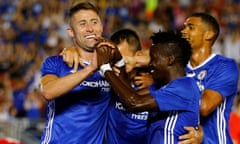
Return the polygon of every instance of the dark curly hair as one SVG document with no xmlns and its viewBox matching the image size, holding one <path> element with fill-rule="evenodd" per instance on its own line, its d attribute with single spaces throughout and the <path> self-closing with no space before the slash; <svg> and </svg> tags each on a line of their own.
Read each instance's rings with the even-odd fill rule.
<svg viewBox="0 0 240 144">
<path fill-rule="evenodd" d="M 168 30 L 170 31 L 165 31 L 163 32 L 159 31 L 158 33 L 154 33 L 154 35 L 150 37 L 152 41 L 153 45 L 159 44 L 164 45 L 166 45 L 166 47 L 162 47 L 164 50 L 166 56 L 171 56 L 171 55 L 175 57 L 177 62 L 179 62 L 182 66 L 186 66 L 191 56 L 192 52 L 192 51 L 191 47 L 189 43 L 186 39 L 182 38 L 181 33 L 178 31 Z"/>
</svg>

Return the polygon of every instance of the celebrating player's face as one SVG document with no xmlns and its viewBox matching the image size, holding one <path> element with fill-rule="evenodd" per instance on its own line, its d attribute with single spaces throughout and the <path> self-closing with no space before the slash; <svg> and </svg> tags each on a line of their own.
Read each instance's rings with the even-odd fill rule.
<svg viewBox="0 0 240 144">
<path fill-rule="evenodd" d="M 103 27 L 100 18 L 94 11 L 90 10 L 81 10 L 74 14 L 74 15 L 72 19 L 71 18 L 72 27 L 69 32 L 69 35 L 72 37 L 75 44 L 84 49 L 89 51 L 93 51 L 94 47 L 97 42 L 97 38 L 101 37 L 103 31 Z"/>
<path fill-rule="evenodd" d="M 128 56 L 133 56 L 134 54 L 135 53 L 130 50 L 130 46 L 128 42 L 125 40 L 121 42 L 120 42 L 117 46 L 120 52 L 123 57 Z"/>
<path fill-rule="evenodd" d="M 168 62 L 168 56 L 167 58 L 164 54 L 163 56 L 162 50 L 163 51 L 160 47 L 163 45 L 159 44 L 155 44 L 157 45 L 153 45 L 150 49 L 150 55 L 151 59 L 150 64 L 152 71 L 152 73 L 151 71 L 154 81 L 159 83 L 160 84 L 165 84 L 167 79 L 168 79 L 169 75 L 168 68 L 167 70 Z"/>
<path fill-rule="evenodd" d="M 203 43 L 204 34 L 206 31 L 206 29 L 204 28 L 200 18 L 196 17 L 190 17 L 185 21 L 183 30 L 181 31 L 184 38 L 186 38 L 189 42 L 192 48 L 197 48 L 201 47 L 201 46 Z"/>
</svg>

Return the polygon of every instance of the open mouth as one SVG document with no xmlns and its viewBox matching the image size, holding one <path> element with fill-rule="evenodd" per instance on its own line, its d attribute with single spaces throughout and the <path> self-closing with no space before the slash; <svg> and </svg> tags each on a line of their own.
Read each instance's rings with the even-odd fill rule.
<svg viewBox="0 0 240 144">
<path fill-rule="evenodd" d="M 185 35 L 183 35 L 182 38 L 187 39 L 185 40 L 190 41 L 189 37 L 188 37 Z"/>
<path fill-rule="evenodd" d="M 190 39 L 188 38 L 185 38 L 189 43 Z"/>
<path fill-rule="evenodd" d="M 96 35 L 89 35 L 84 37 L 87 39 L 95 39 L 96 40 L 97 39 Z"/>
</svg>

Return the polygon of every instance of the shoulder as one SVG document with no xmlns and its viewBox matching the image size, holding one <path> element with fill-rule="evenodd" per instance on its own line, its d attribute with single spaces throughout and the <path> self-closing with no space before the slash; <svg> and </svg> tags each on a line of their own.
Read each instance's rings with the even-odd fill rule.
<svg viewBox="0 0 240 144">
<path fill-rule="evenodd" d="M 44 61 L 56 61 L 63 60 L 62 57 L 63 56 L 58 55 L 56 56 L 51 56 L 47 57 Z"/>
<path fill-rule="evenodd" d="M 213 58 L 213 63 L 221 65 L 225 65 L 231 67 L 237 67 L 237 63 L 234 59 L 230 58 L 220 55 L 216 55 L 214 59 Z"/>
<path fill-rule="evenodd" d="M 54 64 L 62 62 L 61 63 L 63 62 L 62 56 L 50 56 L 46 58 L 43 62 L 43 64 L 46 64 L 44 65 L 49 64 Z"/>
<path fill-rule="evenodd" d="M 208 65 L 207 63 L 207 65 L 209 72 L 211 72 L 221 76 L 221 75 L 225 75 L 225 74 L 233 76 L 238 76 L 238 66 L 237 62 L 233 59 L 225 57 L 221 55 L 217 55 L 212 59 L 210 61 Z"/>
<path fill-rule="evenodd" d="M 51 73 L 56 72 L 62 69 L 66 65 L 62 59 L 62 56 L 50 56 L 46 58 L 43 62 L 41 67 L 41 71 L 42 73 L 46 73 L 51 72 Z"/>
<path fill-rule="evenodd" d="M 184 76 L 179 78 L 178 78 L 171 82 L 172 85 L 182 85 L 182 86 L 189 85 L 187 86 L 188 88 L 190 83 L 191 84 L 192 84 L 196 83 L 195 79 L 191 78 L 193 77 Z"/>
<path fill-rule="evenodd" d="M 198 85 L 197 87 L 196 80 L 191 77 L 183 76 L 185 77 L 181 77 L 174 80 L 169 83 L 166 88 L 171 92 L 175 93 L 179 95 L 185 95 L 187 93 L 192 92 L 190 93 L 195 92 L 199 92 Z"/>
</svg>

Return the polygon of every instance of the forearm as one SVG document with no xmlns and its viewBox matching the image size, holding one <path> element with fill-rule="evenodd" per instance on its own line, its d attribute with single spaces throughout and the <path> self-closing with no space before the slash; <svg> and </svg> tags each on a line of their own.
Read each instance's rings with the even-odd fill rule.
<svg viewBox="0 0 240 144">
<path fill-rule="evenodd" d="M 51 100 L 60 96 L 68 92 L 78 85 L 89 76 L 94 72 L 94 70 L 93 68 L 88 66 L 89 67 L 86 67 L 81 70 L 71 74 L 67 75 L 63 77 L 53 77 L 52 75 L 48 75 L 44 76 L 41 80 L 41 89 L 44 96 L 46 100 Z"/>
<path fill-rule="evenodd" d="M 199 144 L 201 144 L 203 140 L 204 134 L 204 133 L 203 129 L 201 125 L 199 125 L 198 128 L 199 133 L 198 140 Z"/>
<path fill-rule="evenodd" d="M 123 102 L 124 106 L 130 111 L 135 112 L 140 112 L 148 110 L 157 110 L 158 108 L 156 103 L 153 97 L 152 97 L 148 94 L 139 96 L 136 91 L 128 84 L 127 83 L 122 81 L 122 79 L 120 79 L 111 71 L 106 71 L 105 73 L 105 77 L 111 85 L 113 89 L 118 95 Z"/>
<path fill-rule="evenodd" d="M 142 55 L 140 56 L 128 57 L 124 57 L 125 62 L 126 66 L 126 71 L 129 72 L 133 70 L 134 68 L 141 67 L 147 67 L 149 65 L 150 61 L 150 56 L 148 55 Z"/>
<path fill-rule="evenodd" d="M 150 61 L 150 56 L 148 55 L 143 55 L 141 56 L 135 56 L 136 62 L 136 67 L 145 67 L 149 65 Z"/>
</svg>

